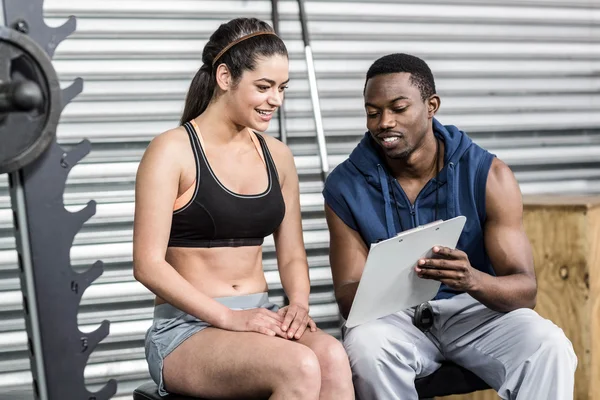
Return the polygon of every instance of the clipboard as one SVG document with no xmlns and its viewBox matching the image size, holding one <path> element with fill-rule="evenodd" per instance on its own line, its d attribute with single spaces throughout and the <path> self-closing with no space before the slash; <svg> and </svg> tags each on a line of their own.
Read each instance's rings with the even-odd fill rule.
<svg viewBox="0 0 600 400">
<path fill-rule="evenodd" d="M 448 220 L 435 222 L 405 231 L 392 238 L 371 245 L 366 262 L 347 321 L 345 325 L 350 328 L 420 304 L 430 300 L 435 297 L 441 285 L 439 281 L 424 279 L 419 277 L 414 270 L 420 258 L 429 258 L 433 253 L 433 246 L 441 246 L 455 248 L 466 222 L 466 217 L 459 216 Z"/>
</svg>

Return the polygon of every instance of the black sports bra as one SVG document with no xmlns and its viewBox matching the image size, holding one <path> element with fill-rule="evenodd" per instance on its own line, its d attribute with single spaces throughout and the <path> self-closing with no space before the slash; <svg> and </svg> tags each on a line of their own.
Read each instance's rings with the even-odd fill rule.
<svg viewBox="0 0 600 400">
<path fill-rule="evenodd" d="M 261 245 L 265 237 L 273 233 L 279 226 L 285 216 L 285 206 L 278 179 L 276 167 L 263 137 L 257 133 L 252 133 L 258 140 L 266 166 L 268 177 L 268 187 L 263 193 L 252 195 L 241 195 L 228 190 L 217 178 L 211 168 L 193 125 L 189 121 L 183 125 L 188 133 L 195 159 L 196 169 L 196 182 L 189 191 L 193 190 L 191 197 L 185 204 L 174 209 L 168 247 L 222 247 L 255 246 Z"/>
</svg>

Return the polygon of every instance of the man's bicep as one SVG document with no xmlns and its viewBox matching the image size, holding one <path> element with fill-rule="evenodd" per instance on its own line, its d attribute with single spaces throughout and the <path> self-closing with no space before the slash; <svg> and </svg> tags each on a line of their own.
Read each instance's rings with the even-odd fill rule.
<svg viewBox="0 0 600 400">
<path fill-rule="evenodd" d="M 348 283 L 359 281 L 367 259 L 368 250 L 359 234 L 354 230 L 346 225 L 326 203 L 325 205 L 325 212 L 330 235 L 330 248 L 329 255 L 332 272 L 334 287 L 336 289 Z"/>
<path fill-rule="evenodd" d="M 531 247 L 523 226 L 523 209 L 521 192 L 517 181 L 509 167 L 500 160 L 494 158 L 488 177 L 486 188 L 486 220 L 484 230 L 484 235 L 486 250 L 497 275 L 501 276 L 520 273 L 533 274 L 533 259 Z"/>
</svg>

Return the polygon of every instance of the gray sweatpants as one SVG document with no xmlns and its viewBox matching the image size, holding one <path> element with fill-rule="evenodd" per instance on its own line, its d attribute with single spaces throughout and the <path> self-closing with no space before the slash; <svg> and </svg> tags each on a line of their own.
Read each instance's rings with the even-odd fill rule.
<svg viewBox="0 0 600 400">
<path fill-rule="evenodd" d="M 423 333 L 412 324 L 414 309 L 399 312 L 366 324 L 344 330 L 344 344 L 350 360 L 356 392 L 359 400 L 418 400 L 413 380 L 433 373 L 446 360 L 452 361 L 474 372 L 498 392 L 502 399 L 533 400 L 573 400 L 574 378 L 577 361 L 572 345 L 559 327 L 530 309 L 519 309 L 509 313 L 499 313 L 489 309 L 467 294 L 461 294 L 451 299 L 431 301 L 435 323 L 428 333 Z"/>
</svg>

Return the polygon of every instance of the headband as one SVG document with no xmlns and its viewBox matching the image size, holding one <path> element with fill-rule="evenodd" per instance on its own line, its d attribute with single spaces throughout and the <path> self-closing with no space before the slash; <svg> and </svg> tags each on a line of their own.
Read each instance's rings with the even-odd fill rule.
<svg viewBox="0 0 600 400">
<path fill-rule="evenodd" d="M 214 67 L 216 63 L 223 54 L 227 52 L 230 48 L 239 43 L 245 40 L 256 36 L 263 35 L 273 35 L 277 36 L 274 32 L 264 31 L 258 31 L 253 33 L 243 36 L 232 42 L 223 48 L 217 55 L 214 59 L 212 63 L 213 68 Z"/>
</svg>

